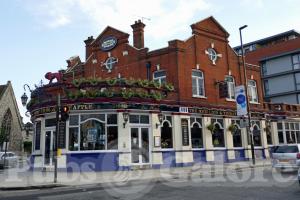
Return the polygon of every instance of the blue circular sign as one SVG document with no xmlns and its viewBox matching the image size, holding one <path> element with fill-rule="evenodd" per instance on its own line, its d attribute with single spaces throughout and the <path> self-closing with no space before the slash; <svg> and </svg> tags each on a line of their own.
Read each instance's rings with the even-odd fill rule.
<svg viewBox="0 0 300 200">
<path fill-rule="evenodd" d="M 244 104 L 246 102 L 246 98 L 245 95 L 241 94 L 239 94 L 236 99 L 237 103 L 240 104 Z"/>
<path fill-rule="evenodd" d="M 100 49 L 103 51 L 108 51 L 114 48 L 117 44 L 117 38 L 116 38 L 113 36 L 109 36 L 107 37 L 102 40 L 101 39 L 100 45 Z"/>
</svg>

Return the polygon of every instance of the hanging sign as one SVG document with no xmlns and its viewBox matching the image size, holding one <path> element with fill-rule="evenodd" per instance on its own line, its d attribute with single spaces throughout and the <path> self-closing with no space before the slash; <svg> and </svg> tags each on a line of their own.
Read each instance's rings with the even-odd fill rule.
<svg viewBox="0 0 300 200">
<path fill-rule="evenodd" d="M 188 124 L 188 120 L 186 119 L 181 119 L 182 135 L 182 145 L 185 146 L 189 146 L 189 135 Z"/>
<path fill-rule="evenodd" d="M 242 116 L 247 115 L 247 100 L 245 92 L 245 87 L 242 85 L 238 86 L 236 86 L 235 89 L 235 94 L 237 109 L 237 116 Z"/>
</svg>

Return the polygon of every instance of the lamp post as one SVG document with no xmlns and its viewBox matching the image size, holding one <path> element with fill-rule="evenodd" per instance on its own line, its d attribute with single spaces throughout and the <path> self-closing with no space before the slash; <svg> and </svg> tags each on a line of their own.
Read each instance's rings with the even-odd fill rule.
<svg viewBox="0 0 300 200">
<path fill-rule="evenodd" d="M 244 72 L 244 76 L 245 92 L 247 99 L 247 114 L 248 124 L 247 128 L 248 136 L 249 139 L 248 140 L 250 139 L 251 150 L 252 160 L 253 165 L 255 165 L 255 158 L 254 149 L 253 134 L 251 124 L 251 116 L 249 103 L 248 90 L 248 86 L 247 84 L 248 82 L 246 69 L 245 62 L 244 50 L 242 38 L 242 30 L 246 28 L 248 26 L 246 25 L 243 26 L 239 28 L 240 40 L 241 45 L 242 63 Z"/>
<path fill-rule="evenodd" d="M 59 125 L 61 116 L 60 112 L 61 102 L 60 92 L 57 97 L 56 114 L 56 121 L 57 121 L 55 137 L 54 153 L 54 183 L 57 183 L 57 166 L 58 168 L 57 162 L 58 138 L 58 134 L 60 130 L 60 129 Z M 21 97 L 22 105 L 25 106 L 26 106 L 28 98 L 28 96 L 26 94 L 26 89 L 25 87 L 26 85 L 30 92 L 33 92 L 30 88 L 28 84 L 24 84 L 24 93 Z"/>
</svg>

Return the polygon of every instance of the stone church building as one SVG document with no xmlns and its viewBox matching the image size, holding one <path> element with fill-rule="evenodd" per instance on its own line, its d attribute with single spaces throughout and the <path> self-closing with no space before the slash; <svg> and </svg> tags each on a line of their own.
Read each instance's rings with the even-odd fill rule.
<svg viewBox="0 0 300 200">
<path fill-rule="evenodd" d="M 7 151 L 22 152 L 22 119 L 19 112 L 12 85 L 10 81 L 9 81 L 4 85 L 0 85 L 0 131 L 1 129 L 0 136 L 0 151 L 4 151 L 6 144 L 7 138 L 8 140 L 7 147 Z"/>
</svg>

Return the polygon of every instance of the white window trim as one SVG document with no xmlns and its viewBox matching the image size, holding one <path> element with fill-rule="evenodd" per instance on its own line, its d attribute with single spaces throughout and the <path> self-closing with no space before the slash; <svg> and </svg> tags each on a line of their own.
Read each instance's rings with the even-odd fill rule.
<svg viewBox="0 0 300 200">
<path fill-rule="evenodd" d="M 158 71 L 154 71 L 153 74 L 153 81 L 158 81 L 161 85 L 162 83 L 162 79 L 165 79 L 166 81 L 167 76 L 166 75 L 158 77 L 155 77 L 154 74 L 160 72 L 165 72 L 165 70 L 156 70 Z"/>
<path fill-rule="evenodd" d="M 231 99 L 232 94 L 231 96 L 230 91 L 231 91 L 229 85 L 232 85 L 233 87 L 233 92 L 235 92 L 235 81 L 234 77 L 230 75 L 226 75 L 225 77 L 225 81 L 227 77 L 228 77 L 232 78 L 233 82 L 230 82 L 226 81 L 228 89 L 228 93 L 229 97 L 226 98 L 226 101 L 234 101 L 235 102 L 235 94 L 233 94 L 234 97 L 232 98 Z"/>
<path fill-rule="evenodd" d="M 202 73 L 202 77 L 196 76 L 195 77 L 192 73 L 192 97 L 201 98 L 207 98 L 205 95 L 205 84 L 204 73 L 200 70 L 192 70 L 192 72 L 195 71 L 201 72 Z M 202 79 L 203 83 L 203 95 L 199 95 L 199 88 L 198 79 Z M 193 78 L 196 78 L 197 81 L 196 82 L 197 94 L 193 94 Z"/>
<path fill-rule="evenodd" d="M 251 97 L 251 98 L 249 102 L 253 104 L 259 104 L 258 96 L 257 85 L 255 80 L 248 80 L 248 88 L 247 88 L 249 92 L 250 90 L 251 94 L 251 95 L 248 94 L 249 97 Z M 253 101 L 253 95 L 254 97 L 253 93 L 254 95 L 253 91 L 255 91 L 257 101 Z M 255 83 L 255 86 L 250 85 L 249 82 L 251 81 Z"/>
</svg>

